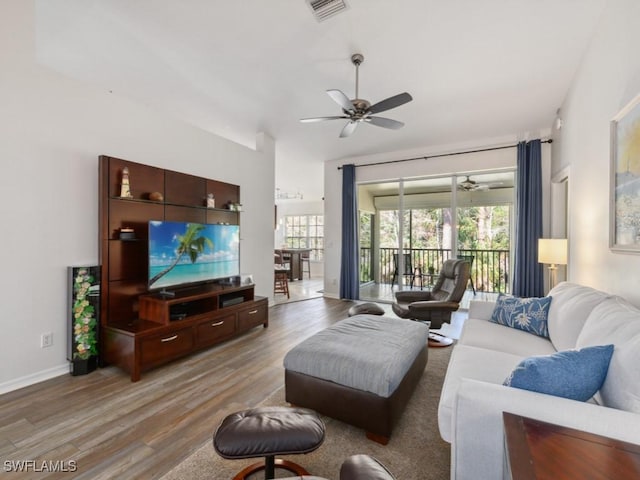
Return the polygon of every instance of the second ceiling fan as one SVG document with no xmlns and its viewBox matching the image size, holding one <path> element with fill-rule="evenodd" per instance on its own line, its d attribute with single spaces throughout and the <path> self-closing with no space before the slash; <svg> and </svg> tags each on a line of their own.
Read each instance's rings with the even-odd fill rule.
<svg viewBox="0 0 640 480">
<path fill-rule="evenodd" d="M 398 129 L 404 126 L 404 123 L 384 117 L 373 116 L 373 115 L 402 105 L 412 100 L 411 95 L 406 92 L 393 96 L 372 105 L 366 100 L 358 98 L 359 86 L 359 67 L 364 60 L 363 54 L 355 54 L 350 58 L 356 69 L 355 98 L 351 101 L 342 91 L 335 89 L 327 90 L 327 93 L 342 109 L 343 114 L 338 116 L 331 116 L 308 118 L 299 120 L 304 123 L 341 119 L 345 119 L 349 121 L 342 130 L 340 134 L 341 138 L 347 137 L 353 133 L 359 123 L 364 122 L 372 124 L 380 127 L 392 129 Z"/>
</svg>

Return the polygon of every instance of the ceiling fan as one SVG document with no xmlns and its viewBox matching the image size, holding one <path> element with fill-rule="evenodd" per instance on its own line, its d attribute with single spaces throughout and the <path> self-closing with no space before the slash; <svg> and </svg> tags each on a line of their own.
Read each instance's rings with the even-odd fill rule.
<svg viewBox="0 0 640 480">
<path fill-rule="evenodd" d="M 495 186 L 502 185 L 502 182 L 492 183 L 479 183 L 471 179 L 470 180 L 470 176 L 466 176 L 464 180 L 458 184 L 458 188 L 464 191 L 468 191 L 487 190 Z"/>
<path fill-rule="evenodd" d="M 398 129 L 404 126 L 404 123 L 384 117 L 372 116 L 375 114 L 395 108 L 409 102 L 413 99 L 410 94 L 405 92 L 388 98 L 372 105 L 366 100 L 358 98 L 358 93 L 359 67 L 364 60 L 363 54 L 355 54 L 350 58 L 356 69 L 355 98 L 351 101 L 342 91 L 335 89 L 327 90 L 327 93 L 342 109 L 343 114 L 338 116 L 331 116 L 308 118 L 304 118 L 299 121 L 305 123 L 316 122 L 339 119 L 345 119 L 349 121 L 342 130 L 339 136 L 342 138 L 347 137 L 353 133 L 359 123 L 364 122 L 377 126 L 390 129 Z"/>
</svg>

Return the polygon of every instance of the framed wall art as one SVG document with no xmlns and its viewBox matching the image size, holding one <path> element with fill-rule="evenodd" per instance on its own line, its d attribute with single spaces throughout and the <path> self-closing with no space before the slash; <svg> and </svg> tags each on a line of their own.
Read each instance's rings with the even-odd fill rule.
<svg viewBox="0 0 640 480">
<path fill-rule="evenodd" d="M 640 254 L 640 95 L 638 95 L 615 116 L 611 122 L 610 129 L 611 148 L 610 157 L 611 168 L 610 179 L 610 249 L 615 252 Z"/>
</svg>

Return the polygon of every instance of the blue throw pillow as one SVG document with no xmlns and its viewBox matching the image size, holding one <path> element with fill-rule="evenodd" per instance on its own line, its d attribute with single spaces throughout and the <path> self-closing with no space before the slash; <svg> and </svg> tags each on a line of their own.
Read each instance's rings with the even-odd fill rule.
<svg viewBox="0 0 640 480">
<path fill-rule="evenodd" d="M 500 294 L 497 299 L 495 308 L 492 314 L 491 321 L 500 324 L 525 331 L 542 337 L 549 338 L 548 324 L 547 319 L 552 297 L 530 298 L 522 298 L 509 295 Z"/>
<path fill-rule="evenodd" d="M 614 349 L 613 345 L 587 347 L 580 350 L 571 350 L 558 352 L 550 355 L 529 357 L 520 362 L 503 384 L 508 386 L 580 401 L 587 401 L 598 392 L 605 380 L 610 362 Z"/>
</svg>

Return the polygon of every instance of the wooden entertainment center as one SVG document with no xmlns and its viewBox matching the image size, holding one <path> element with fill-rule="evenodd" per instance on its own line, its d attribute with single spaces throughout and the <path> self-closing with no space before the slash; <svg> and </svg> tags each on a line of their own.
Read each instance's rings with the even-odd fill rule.
<svg viewBox="0 0 640 480">
<path fill-rule="evenodd" d="M 175 296 L 169 297 L 148 291 L 148 222 L 154 220 L 239 225 L 239 212 L 228 207 L 240 202 L 240 186 L 145 165 L 107 156 L 99 156 L 99 229 L 101 270 L 100 318 L 101 330 L 100 360 L 102 365 L 115 364 L 129 373 L 132 381 L 139 381 L 142 372 L 198 350 L 210 347 L 260 325 L 268 326 L 268 299 L 254 295 L 254 285 L 240 284 L 240 278 L 174 289 Z M 123 171 L 128 170 L 130 197 L 122 197 Z M 217 208 L 206 207 L 207 194 L 214 194 Z"/>
</svg>

